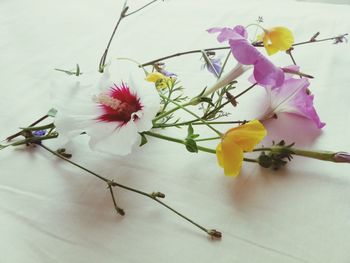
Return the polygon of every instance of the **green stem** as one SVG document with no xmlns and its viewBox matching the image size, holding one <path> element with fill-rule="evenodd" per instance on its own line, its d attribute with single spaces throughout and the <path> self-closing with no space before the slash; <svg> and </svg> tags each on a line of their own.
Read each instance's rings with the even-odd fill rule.
<svg viewBox="0 0 350 263">
<path fill-rule="evenodd" d="M 178 107 L 187 112 L 193 116 L 195 117 L 209 128 L 219 135 L 220 136 L 222 136 L 222 133 L 209 124 L 204 120 L 199 117 L 198 115 L 187 109 L 182 105 L 181 105 L 174 101 L 170 99 L 169 100 L 169 101 Z M 163 95 L 159 95 L 164 99 L 165 97 Z"/>
<path fill-rule="evenodd" d="M 44 140 L 46 140 L 53 139 L 58 137 L 58 133 L 52 133 L 45 136 L 39 137 L 29 137 L 19 141 L 15 142 L 9 145 L 13 146 L 17 146 L 32 143 L 39 143 Z"/>
<path fill-rule="evenodd" d="M 46 114 L 47 115 L 45 115 L 34 122 L 27 127 L 32 127 L 41 122 L 50 116 Z M 9 141 L 23 134 L 21 133 L 24 131 L 20 131 L 10 136 L 5 139 L 7 141 Z"/>
<path fill-rule="evenodd" d="M 169 141 L 174 142 L 181 144 L 186 145 L 186 144 L 185 140 L 180 139 L 164 135 L 161 134 L 148 131 L 147 132 L 143 132 L 143 134 L 158 138 L 160 139 Z M 212 153 L 212 154 L 216 154 L 216 150 L 214 149 L 209 148 L 201 146 L 197 146 L 198 150 L 205 152 Z"/>
<path fill-rule="evenodd" d="M 315 159 L 334 162 L 333 157 L 335 153 L 334 152 L 326 151 L 317 151 L 303 150 L 299 149 L 291 148 L 291 150 L 293 153 L 295 155 L 312 158 Z"/>
<path fill-rule="evenodd" d="M 199 139 L 195 139 L 196 142 L 204 141 L 217 140 L 222 138 L 220 137 L 216 136 L 218 137 L 214 137 Z"/>
<path fill-rule="evenodd" d="M 200 120 L 196 119 L 194 120 L 185 122 L 170 124 L 164 124 L 154 125 L 153 128 L 164 128 L 181 126 L 190 125 L 188 124 L 195 125 L 206 125 L 205 123 L 199 122 L 198 121 Z M 238 124 L 245 123 L 248 121 L 213 121 L 209 122 L 205 122 L 211 125 L 229 124 Z"/>
<path fill-rule="evenodd" d="M 165 140 L 178 143 L 181 144 L 186 145 L 186 142 L 183 140 L 168 136 L 152 132 L 148 131 L 147 132 L 143 132 L 143 134 L 147 135 L 164 140 Z M 216 154 L 216 150 L 214 149 L 209 148 L 197 145 L 198 150 L 209 153 L 214 154 Z M 258 163 L 259 161 L 255 159 L 246 158 L 242 159 L 247 162 L 251 162 Z"/>
<path fill-rule="evenodd" d="M 187 106 L 191 105 L 191 102 L 186 102 L 188 103 L 185 103 L 180 106 L 180 105 L 171 109 L 170 110 L 159 115 L 153 119 L 153 123 L 155 123 L 159 120 L 167 116 L 180 109 L 181 108 L 183 108 Z M 164 99 L 164 96 L 163 97 Z"/>
<path fill-rule="evenodd" d="M 216 69 L 207 55 L 207 53 L 203 50 L 201 50 L 201 52 L 206 64 L 208 64 L 213 71 L 217 78 L 218 80 L 220 76 L 219 71 L 218 73 Z"/>
<path fill-rule="evenodd" d="M 36 131 L 50 129 L 55 127 L 54 123 L 50 123 L 50 124 L 39 126 L 32 127 L 34 126 L 32 126 L 21 128 L 23 131 Z"/>
<path fill-rule="evenodd" d="M 294 155 L 316 159 L 320 160 L 327 161 L 335 162 L 334 157 L 335 153 L 330 151 L 318 151 L 304 150 L 295 148 L 285 147 L 276 146 L 272 147 L 267 147 L 257 148 L 253 150 L 254 152 L 261 151 L 265 151 L 280 152 L 286 149 L 293 155 Z"/>
<path fill-rule="evenodd" d="M 229 51 L 222 66 L 218 79 L 220 79 L 223 73 L 229 59 L 231 54 L 231 51 Z"/>
</svg>

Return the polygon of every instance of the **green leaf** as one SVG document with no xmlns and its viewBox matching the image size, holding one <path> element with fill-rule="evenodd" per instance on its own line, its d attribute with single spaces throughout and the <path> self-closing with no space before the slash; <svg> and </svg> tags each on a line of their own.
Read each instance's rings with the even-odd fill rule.
<svg viewBox="0 0 350 263">
<path fill-rule="evenodd" d="M 140 133 L 141 138 L 141 142 L 139 146 L 141 147 L 141 146 L 145 145 L 148 141 L 146 137 L 143 133 Z"/>
<path fill-rule="evenodd" d="M 66 70 L 62 69 L 54 68 L 54 70 L 65 73 L 68 75 L 73 75 L 78 76 L 83 74 L 80 70 L 80 68 L 78 64 L 76 64 L 76 69 L 74 70 Z"/>
<path fill-rule="evenodd" d="M 52 108 L 48 111 L 47 115 L 51 117 L 55 117 L 57 113 L 57 110 L 53 108 Z"/>
<path fill-rule="evenodd" d="M 213 106 L 215 106 L 213 103 L 211 98 L 205 97 L 200 97 L 200 102 L 205 102 Z"/>
<path fill-rule="evenodd" d="M 198 134 L 193 134 L 189 137 L 192 139 L 198 138 L 200 135 Z"/>
<path fill-rule="evenodd" d="M 197 97 L 201 97 L 205 92 L 207 88 L 206 86 L 200 93 L 201 94 L 197 95 Z"/>
<path fill-rule="evenodd" d="M 190 136 L 193 135 L 194 131 L 192 124 L 189 124 L 188 127 L 188 133 L 187 138 L 188 138 L 192 137 Z"/>
<path fill-rule="evenodd" d="M 9 146 L 10 145 L 0 145 L 0 150 L 1 150 Z"/>
<path fill-rule="evenodd" d="M 80 69 L 79 64 L 76 64 L 76 74 L 74 75 L 79 76 L 81 74 L 80 71 Z"/>
<path fill-rule="evenodd" d="M 196 153 L 198 152 L 198 148 L 196 142 L 192 139 L 186 139 L 185 142 L 186 148 L 189 152 Z"/>
</svg>

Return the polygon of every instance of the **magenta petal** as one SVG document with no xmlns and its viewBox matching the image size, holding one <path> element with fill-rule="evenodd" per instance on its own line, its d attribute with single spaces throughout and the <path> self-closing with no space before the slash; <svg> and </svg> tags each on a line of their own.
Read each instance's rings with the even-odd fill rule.
<svg viewBox="0 0 350 263">
<path fill-rule="evenodd" d="M 313 105 L 313 101 L 314 97 L 313 95 L 309 95 L 308 96 L 306 88 L 308 87 L 303 87 L 303 89 L 293 98 L 295 107 L 299 109 L 301 115 L 313 121 L 319 129 L 323 128 L 325 125 L 325 123 L 321 122 L 319 117 Z"/>
<path fill-rule="evenodd" d="M 236 27 L 233 29 L 226 27 L 222 28 L 211 28 L 207 30 L 207 32 L 212 33 L 219 33 L 219 36 L 218 34 L 217 39 L 220 43 L 229 40 L 236 40 L 245 39 L 244 36 L 246 35 L 245 33 L 240 27 L 236 29 L 235 31 Z"/>
<path fill-rule="evenodd" d="M 256 82 L 262 85 L 269 85 L 273 87 L 277 87 L 283 84 L 284 78 L 284 72 L 279 68 L 275 66 L 266 58 L 252 45 L 247 41 L 247 31 L 243 26 L 239 25 L 232 29 L 227 27 L 223 28 L 213 28 L 206 30 L 210 33 L 219 33 L 217 38 L 219 42 L 228 41 L 231 48 L 231 51 L 236 60 L 241 64 L 246 65 L 254 65 L 254 75 Z"/>
<path fill-rule="evenodd" d="M 240 35 L 246 39 L 248 38 L 248 34 L 244 26 L 240 25 L 238 25 L 234 27 L 233 30 L 234 31 L 238 34 Z"/>
<path fill-rule="evenodd" d="M 296 65 L 288 65 L 290 66 L 283 67 L 283 68 L 298 72 L 300 69 L 300 67 Z M 295 75 L 296 74 L 285 73 L 285 79 L 289 79 L 294 77 Z"/>
<path fill-rule="evenodd" d="M 319 129 L 325 126 L 325 123 L 321 122 L 319 117 L 313 105 L 313 96 L 307 93 L 307 89 L 309 85 L 309 81 L 305 78 L 300 79 L 298 78 L 288 78 L 290 79 L 285 79 L 283 85 L 277 88 L 272 89 L 271 87 L 265 86 L 267 93 L 269 96 L 270 106 L 267 113 L 266 112 L 266 117 L 269 117 L 282 112 L 290 113 L 304 117 L 313 121 Z"/>
<path fill-rule="evenodd" d="M 284 81 L 284 72 L 279 68 L 273 65 L 270 61 L 263 57 L 263 58 L 257 61 L 254 66 L 254 77 L 257 82 L 258 83 L 264 85 L 272 86 L 273 88 L 278 87 L 282 85 Z"/>
<path fill-rule="evenodd" d="M 255 64 L 258 59 L 262 56 L 259 52 L 244 39 L 245 40 L 238 40 L 232 41 L 234 40 L 229 40 L 230 48 L 231 46 L 231 51 L 236 60 L 241 64 L 246 65 L 251 65 Z"/>
</svg>

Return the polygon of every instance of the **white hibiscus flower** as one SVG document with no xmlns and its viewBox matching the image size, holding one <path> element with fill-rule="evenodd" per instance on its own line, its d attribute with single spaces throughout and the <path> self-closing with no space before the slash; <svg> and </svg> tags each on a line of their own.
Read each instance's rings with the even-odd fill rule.
<svg viewBox="0 0 350 263">
<path fill-rule="evenodd" d="M 66 142 L 70 139 L 84 132 L 90 137 L 89 144 L 92 149 L 102 152 L 119 155 L 126 155 L 130 153 L 134 144 L 140 140 L 139 132 L 150 130 L 152 127 L 152 120 L 155 116 L 160 108 L 160 99 L 157 92 L 151 83 L 149 83 L 141 76 L 132 75 L 129 82 L 123 82 L 115 83 L 110 80 L 110 75 L 107 68 L 101 77 L 93 83 L 84 86 L 80 80 L 73 84 L 64 96 L 56 96 L 55 102 L 55 107 L 58 111 L 55 121 L 56 128 L 61 138 Z M 64 87 L 55 87 L 61 89 Z"/>
</svg>

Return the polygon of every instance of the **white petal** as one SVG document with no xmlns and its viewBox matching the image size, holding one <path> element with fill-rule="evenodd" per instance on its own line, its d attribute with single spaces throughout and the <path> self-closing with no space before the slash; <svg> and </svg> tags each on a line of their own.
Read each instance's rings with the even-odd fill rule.
<svg viewBox="0 0 350 263">
<path fill-rule="evenodd" d="M 115 122 L 105 123 L 100 122 L 93 125 L 88 129 L 87 133 L 91 138 L 89 143 L 91 148 L 98 151 L 105 153 L 120 155 L 126 155 L 130 153 L 133 146 L 137 140 L 139 136 L 134 123 L 131 121 L 125 125 L 121 127 L 116 127 L 117 124 Z"/>
<path fill-rule="evenodd" d="M 160 97 L 153 84 L 148 82 L 139 74 L 131 74 L 129 82 L 130 83 L 130 87 L 137 95 L 140 99 L 141 105 L 143 106 L 142 111 L 142 115 L 139 119 L 135 120 L 135 124 L 139 132 L 146 131 L 152 128 L 152 120 L 156 115 L 160 108 Z"/>
</svg>

